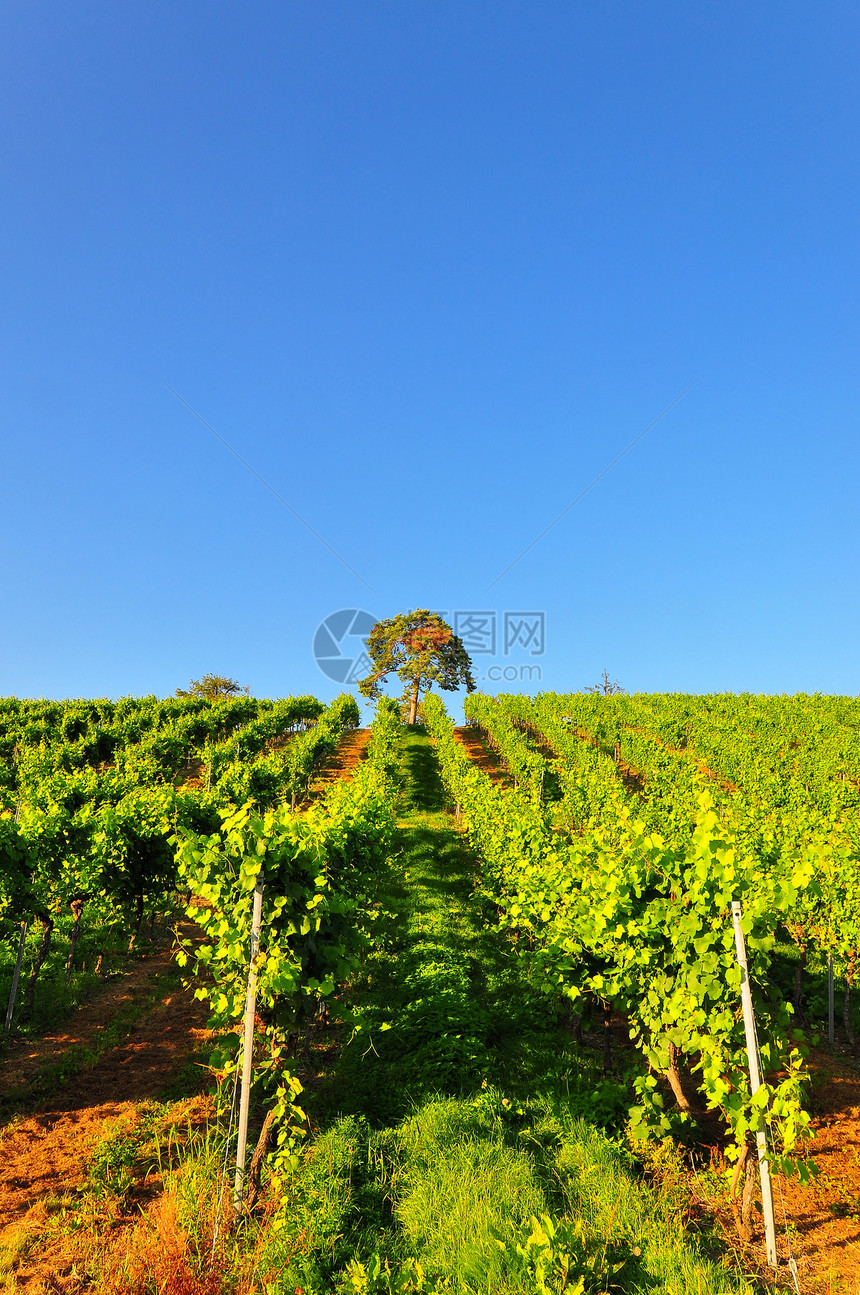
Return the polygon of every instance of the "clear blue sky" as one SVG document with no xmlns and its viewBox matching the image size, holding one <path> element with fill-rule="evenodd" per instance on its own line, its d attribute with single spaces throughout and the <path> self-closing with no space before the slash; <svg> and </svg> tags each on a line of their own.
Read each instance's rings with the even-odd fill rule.
<svg viewBox="0 0 860 1295">
<path fill-rule="evenodd" d="M 604 666 L 631 690 L 860 692 L 858 552 L 858 10 L 846 4 L 545 3 L 533 0 L 248 4 L 11 2 L 4 7 L 0 56 L 2 180 L 2 621 L 0 694 L 60 696 L 166 693 L 207 671 L 232 674 L 260 695 L 338 691 L 312 660 L 313 631 L 328 613 L 353 606 L 384 617 L 409 607 L 546 612 L 546 653 L 482 656 L 481 667 L 540 663 L 543 688 L 574 689 L 595 681 Z M 499 583 L 486 587 L 692 380 L 697 384 Z M 362 585 L 164 385 L 176 389 L 368 582 Z"/>
</svg>

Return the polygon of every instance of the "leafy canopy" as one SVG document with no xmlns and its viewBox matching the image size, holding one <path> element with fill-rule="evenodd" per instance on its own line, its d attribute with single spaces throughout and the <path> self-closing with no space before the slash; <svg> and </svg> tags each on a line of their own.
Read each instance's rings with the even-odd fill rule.
<svg viewBox="0 0 860 1295">
<path fill-rule="evenodd" d="M 464 685 L 470 693 L 475 690 L 470 658 L 461 640 L 439 614 L 425 609 L 420 609 L 377 622 L 367 639 L 367 651 L 373 666 L 372 672 L 357 684 L 361 694 L 371 700 L 381 696 L 381 683 L 392 672 L 416 694 L 436 683 L 442 689 L 452 691 Z"/>
<path fill-rule="evenodd" d="M 251 687 L 241 685 L 236 681 L 228 677 L 207 673 L 199 681 L 191 680 L 187 689 L 176 688 L 176 697 L 190 697 L 210 699 L 235 696 L 241 693 L 248 695 Z"/>
</svg>

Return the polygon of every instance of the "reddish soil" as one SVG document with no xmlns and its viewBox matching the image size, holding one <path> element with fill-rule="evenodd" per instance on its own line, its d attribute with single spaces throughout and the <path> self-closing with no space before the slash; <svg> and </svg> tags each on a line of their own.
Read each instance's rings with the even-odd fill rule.
<svg viewBox="0 0 860 1295">
<path fill-rule="evenodd" d="M 644 733 L 652 738 L 667 751 L 691 761 L 699 770 L 702 775 L 715 782 L 726 792 L 731 793 L 739 790 L 736 785 L 722 778 L 691 751 L 672 747 L 652 732 L 633 725 L 626 725 L 632 730 Z M 646 794 L 646 779 L 642 772 L 619 758 L 616 762 L 619 778 L 630 793 Z M 547 743 L 544 735 L 530 726 L 522 726 L 527 728 L 530 735 L 542 753 L 549 758 L 557 758 L 558 753 Z M 597 745 L 593 736 L 583 730 L 571 728 L 571 732 L 582 741 L 592 745 Z"/>
<path fill-rule="evenodd" d="M 806 1159 L 818 1169 L 818 1177 L 805 1186 L 778 1176 L 773 1183 L 779 1263 L 776 1285 L 780 1289 L 794 1289 L 787 1263 L 792 1256 L 796 1262 L 801 1295 L 857 1295 L 860 1290 L 860 1070 L 852 1063 L 818 1050 L 809 1059 L 814 1081 L 811 1105 L 813 1137 L 805 1150 Z M 746 1246 L 739 1238 L 727 1192 L 722 1182 L 704 1181 L 696 1174 L 687 1174 L 685 1185 L 690 1197 L 690 1218 L 699 1222 L 714 1221 L 728 1246 L 735 1251 L 744 1268 L 772 1281 L 771 1271 L 767 1266 L 761 1218 L 755 1222 L 755 1240 Z M 716 1168 L 726 1167 L 716 1147 L 712 1156 Z"/>
<path fill-rule="evenodd" d="M 645 795 L 645 778 L 642 772 L 618 758 L 615 762 L 617 767 L 619 779 L 631 794 Z"/>
<path fill-rule="evenodd" d="M 370 740 L 370 728 L 349 730 L 341 737 L 337 750 L 322 767 L 313 780 L 309 795 L 304 804 L 309 804 L 323 796 L 335 782 L 352 778 Z"/>
<path fill-rule="evenodd" d="M 161 1096 L 188 1057 L 207 1037 L 208 1008 L 188 991 L 173 986 L 159 988 L 159 980 L 170 967 L 173 952 L 167 944 L 73 1014 L 63 1027 L 37 1042 L 13 1044 L 0 1066 L 0 1083 L 4 1097 L 28 1109 L 8 1120 L 0 1133 L 0 1256 L 4 1246 L 16 1254 L 23 1237 L 31 1239 L 13 1265 L 14 1288 L 30 1292 L 75 1291 L 86 1288 L 79 1267 L 93 1243 L 91 1228 L 48 1225 L 62 1204 L 73 1220 L 77 1207 L 73 1193 L 86 1177 L 88 1158 L 108 1130 L 136 1122 L 136 1102 Z M 54 1079 L 49 1097 L 42 1086 L 27 1087 L 73 1046 L 87 1043 L 135 1000 L 149 1009 L 129 1029 L 125 1039 L 63 1085 Z M 189 1099 L 182 1117 L 199 1123 L 208 1099 Z M 108 1221 L 109 1228 L 124 1225 L 123 1220 Z"/>
<path fill-rule="evenodd" d="M 475 726 L 468 725 L 454 729 L 454 735 L 464 748 L 472 761 L 480 770 L 488 775 L 493 782 L 508 787 L 512 786 L 512 781 L 498 753 L 486 743 Z"/>
<path fill-rule="evenodd" d="M 620 754 L 616 750 L 615 759 L 618 779 L 631 794 L 645 795 L 645 777 L 643 773 L 620 758 Z M 582 742 L 600 749 L 598 741 L 590 734 L 583 730 L 571 728 L 571 732 Z"/>
<path fill-rule="evenodd" d="M 813 1076 L 812 1106 L 814 1138 L 810 1144 L 808 1157 L 818 1168 L 818 1177 L 806 1186 L 782 1182 L 781 1188 L 792 1236 L 791 1240 L 802 1291 L 854 1295 L 860 1292 L 860 1070 L 823 1050 L 816 1050 L 809 1061 Z M 775 1202 L 779 1232 L 783 1231 L 780 1192 L 777 1188 Z M 779 1244 L 780 1257 L 787 1257 L 787 1242 L 784 1236 Z"/>
<path fill-rule="evenodd" d="M 695 756 L 691 756 L 702 775 L 715 782 L 727 793 L 735 793 L 739 790 L 738 786 L 730 781 L 724 779 L 707 765 L 704 761 Z M 675 748 L 666 748 L 674 752 Z M 678 754 L 685 754 L 685 752 L 679 751 Z"/>
<path fill-rule="evenodd" d="M 137 1001 L 145 1000 L 152 992 L 155 981 L 173 966 L 173 932 L 163 934 L 161 940 L 129 963 L 125 969 L 109 978 L 57 1028 L 36 1039 L 10 1038 L 0 1057 L 0 1102 L 15 1101 L 23 1089 L 46 1067 L 58 1061 L 73 1047 L 90 1042 L 100 1029 L 113 1020 L 119 1011 Z M 195 938 L 199 929 L 191 923 L 182 922 L 179 929 L 183 937 Z"/>
<path fill-rule="evenodd" d="M 178 790 L 201 790 L 204 785 L 204 779 L 205 762 L 200 758 L 195 758 L 179 769 L 174 777 L 174 784 Z"/>
</svg>

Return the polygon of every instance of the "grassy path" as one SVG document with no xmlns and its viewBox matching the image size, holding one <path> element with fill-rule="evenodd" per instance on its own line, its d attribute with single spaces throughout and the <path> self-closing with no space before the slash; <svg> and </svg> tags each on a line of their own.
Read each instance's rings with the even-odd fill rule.
<svg viewBox="0 0 860 1295">
<path fill-rule="evenodd" d="M 322 1295 L 332 1291 L 538 1292 L 542 1290 L 713 1293 L 750 1289 L 738 1277 L 706 1259 L 684 1239 L 684 1203 L 653 1192 L 634 1176 L 627 1154 L 601 1130 L 623 1107 L 621 1087 L 603 1078 L 594 1059 L 574 1047 L 556 1020 L 534 1006 L 518 960 L 476 891 L 477 868 L 449 816 L 430 741 L 419 730 L 406 737 L 400 850 L 383 903 L 389 914 L 385 933 L 353 989 L 362 1027 L 309 1096 L 309 1111 L 320 1133 L 288 1192 L 283 1229 L 266 1244 L 261 1264 L 280 1274 L 276 1290 Z"/>
</svg>

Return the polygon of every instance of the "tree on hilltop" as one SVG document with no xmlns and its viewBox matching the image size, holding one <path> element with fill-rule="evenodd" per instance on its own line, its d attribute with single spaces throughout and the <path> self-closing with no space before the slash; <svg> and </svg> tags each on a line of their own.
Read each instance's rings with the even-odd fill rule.
<svg viewBox="0 0 860 1295">
<path fill-rule="evenodd" d="M 591 694 L 608 696 L 625 694 L 625 690 L 619 680 L 611 681 L 608 670 L 604 669 L 601 682 L 591 686 L 587 686 L 584 691 Z"/>
<path fill-rule="evenodd" d="M 187 689 L 176 688 L 175 695 L 179 697 L 190 697 L 211 700 L 236 696 L 241 693 L 250 695 L 250 686 L 242 686 L 236 681 L 224 676 L 220 676 L 209 673 L 204 675 L 200 681 L 191 680 Z"/>
<path fill-rule="evenodd" d="M 441 689 L 454 691 L 464 684 L 469 692 L 475 690 L 470 658 L 461 640 L 439 614 L 423 608 L 376 623 L 366 641 L 366 649 L 373 667 L 372 672 L 357 685 L 364 698 L 375 699 L 381 695 L 381 683 L 392 672 L 405 684 L 404 698 L 409 704 L 409 724 L 416 722 L 420 692 L 429 689 L 435 682 Z"/>
</svg>

